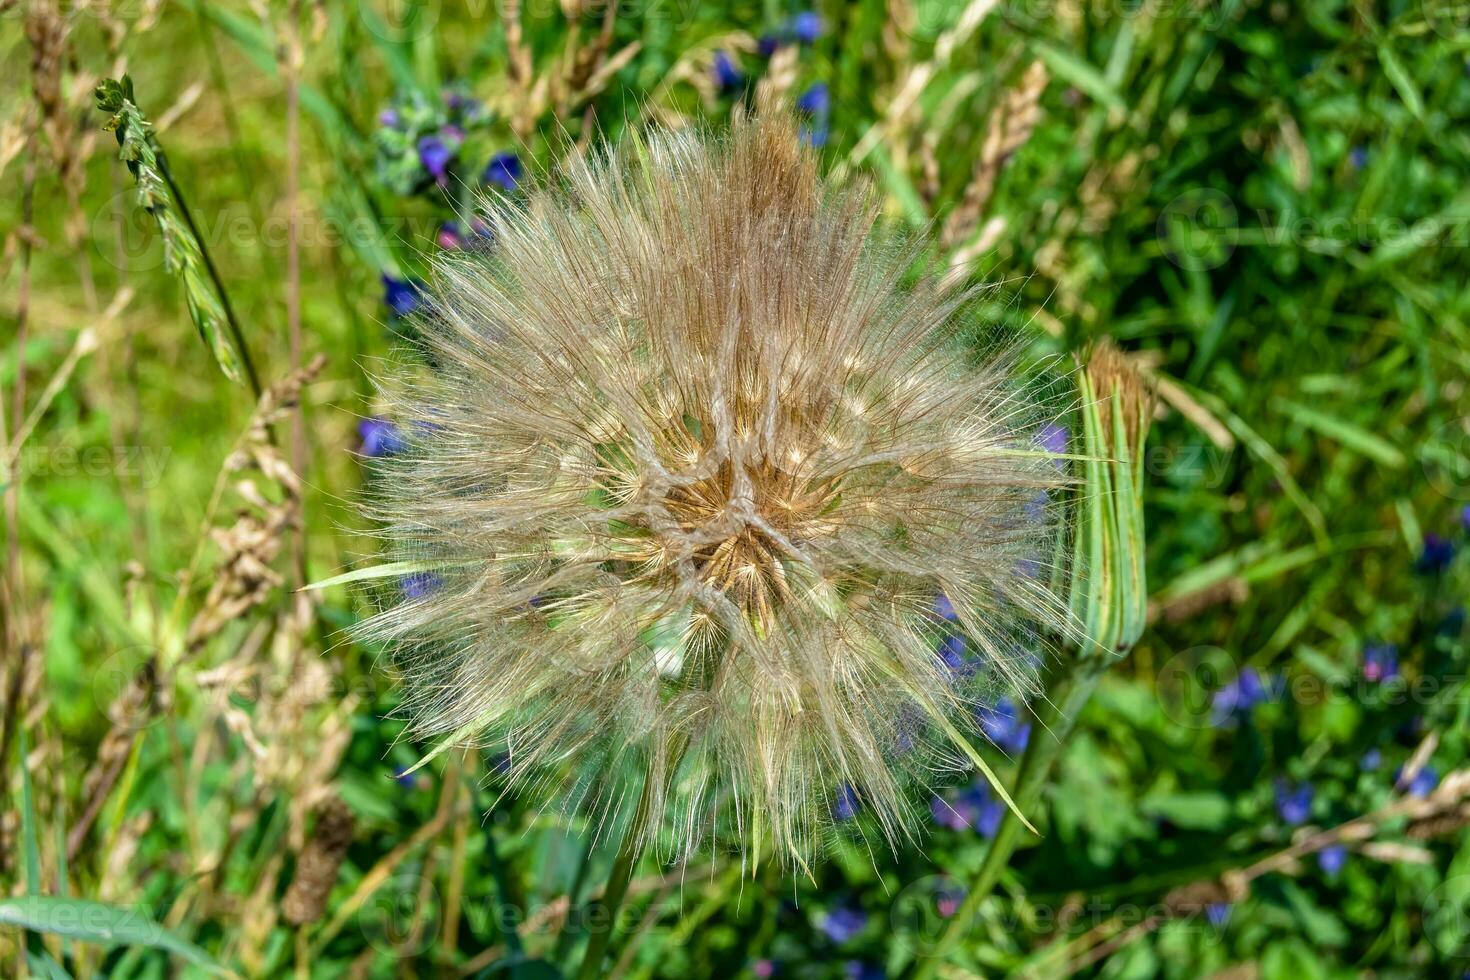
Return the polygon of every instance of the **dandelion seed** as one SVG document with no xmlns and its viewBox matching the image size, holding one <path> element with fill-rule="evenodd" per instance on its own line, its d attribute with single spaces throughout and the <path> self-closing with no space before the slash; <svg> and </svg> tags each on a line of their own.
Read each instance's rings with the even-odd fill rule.
<svg viewBox="0 0 1470 980">
<path fill-rule="evenodd" d="M 917 252 L 876 227 L 877 201 L 865 186 L 824 182 L 791 117 L 740 121 L 726 140 L 660 132 L 641 144 L 572 162 L 558 184 L 491 207 L 495 252 L 439 251 L 431 312 L 421 327 L 435 370 L 384 385 L 409 445 L 385 461 L 371 489 L 391 557 L 433 569 L 442 585 L 389 607 L 360 627 L 362 637 L 387 644 L 402 664 L 414 737 L 471 738 L 506 756 L 508 785 L 616 823 L 644 792 L 652 819 L 643 838 L 686 853 L 711 832 L 800 866 L 857 799 L 870 819 L 852 825 L 896 843 L 915 836 L 934 785 L 979 756 L 980 709 L 1008 697 L 1011 712 L 1037 689 L 1031 653 L 1072 626 L 1048 574 L 1020 575 L 1024 561 L 1045 569 L 1059 552 L 1056 508 L 1027 520 L 1034 496 L 1062 489 L 1068 479 L 1036 440 L 1055 413 L 1007 347 L 977 353 L 958 339 L 973 307 L 932 279 L 910 275 Z M 935 648 L 945 626 L 987 669 L 955 674 Z"/>
</svg>

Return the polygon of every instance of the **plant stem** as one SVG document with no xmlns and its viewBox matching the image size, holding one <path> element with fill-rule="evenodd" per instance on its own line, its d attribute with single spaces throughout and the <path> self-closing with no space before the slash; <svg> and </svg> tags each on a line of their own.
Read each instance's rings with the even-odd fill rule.
<svg viewBox="0 0 1470 980">
<path fill-rule="evenodd" d="M 1051 769 L 1076 720 L 1106 669 L 1107 660 L 1102 656 L 1068 657 L 1053 664 L 1046 689 L 1046 696 L 1036 710 L 1039 731 L 1030 739 L 1018 767 L 1013 797 L 1021 811 L 1033 812 Z M 926 980 L 933 976 L 944 959 L 971 930 L 981 905 L 990 894 L 1019 842 L 1023 827 L 1015 813 L 1007 810 L 981 866 L 969 883 L 964 899 L 942 934 L 936 947 L 929 955 L 916 959 L 910 973 L 911 980 Z"/>
<path fill-rule="evenodd" d="M 579 980 L 594 980 L 599 976 L 618 912 L 624 899 L 642 848 L 644 834 L 651 816 L 655 779 L 651 773 L 644 776 L 644 783 L 633 819 L 626 829 L 600 902 L 606 910 L 606 928 L 589 930 L 589 940 L 577 976 Z"/>
</svg>

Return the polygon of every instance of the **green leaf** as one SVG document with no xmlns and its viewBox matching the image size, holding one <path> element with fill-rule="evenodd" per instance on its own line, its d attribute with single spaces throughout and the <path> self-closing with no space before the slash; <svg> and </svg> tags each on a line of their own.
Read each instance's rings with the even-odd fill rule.
<svg viewBox="0 0 1470 980">
<path fill-rule="evenodd" d="M 1077 88 L 1094 99 L 1120 111 L 1126 110 L 1126 103 L 1118 92 L 1095 67 L 1071 54 L 1043 42 L 1035 42 L 1033 46 L 1038 56 L 1055 75 L 1071 83 Z"/>
<path fill-rule="evenodd" d="M 1390 46 L 1386 42 L 1380 44 L 1378 48 L 1379 58 L 1387 78 L 1398 92 L 1404 103 L 1411 113 L 1422 122 L 1424 121 L 1424 105 L 1418 90 L 1408 72 Z"/>
<path fill-rule="evenodd" d="M 33 895 L 0 901 L 0 923 L 32 931 L 52 934 L 106 946 L 140 946 L 162 950 L 216 975 L 229 976 L 229 972 L 220 966 L 203 950 L 155 922 L 144 912 L 94 901 Z"/>
<path fill-rule="evenodd" d="M 1284 398 L 1273 399 L 1273 408 L 1300 423 L 1358 453 L 1392 469 L 1401 469 L 1405 464 L 1405 457 L 1402 451 L 1380 436 L 1339 418 Z"/>
<path fill-rule="evenodd" d="M 1139 805 L 1145 814 L 1166 819 L 1182 828 L 1197 830 L 1216 830 L 1224 826 L 1230 817 L 1231 809 L 1230 803 L 1222 794 L 1214 792 L 1184 792 L 1144 797 Z"/>
</svg>

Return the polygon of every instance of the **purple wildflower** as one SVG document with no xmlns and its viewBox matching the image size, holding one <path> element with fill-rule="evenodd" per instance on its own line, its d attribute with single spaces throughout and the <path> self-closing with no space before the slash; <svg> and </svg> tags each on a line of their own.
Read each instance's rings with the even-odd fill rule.
<svg viewBox="0 0 1470 980">
<path fill-rule="evenodd" d="M 1329 878 L 1335 878 L 1346 864 L 1348 853 L 1345 847 L 1339 844 L 1333 844 L 1322 849 L 1317 855 L 1317 861 L 1320 868 Z"/>
<path fill-rule="evenodd" d="M 441 224 L 436 236 L 436 242 L 440 248 L 447 250 L 456 250 L 462 248 L 464 243 L 458 224 L 452 221 Z"/>
<path fill-rule="evenodd" d="M 755 976 L 761 980 L 767 980 L 775 975 L 777 967 L 774 960 L 763 958 L 755 961 L 752 967 L 752 971 Z"/>
<path fill-rule="evenodd" d="M 777 49 L 781 46 L 782 42 L 779 36 L 770 32 L 762 34 L 758 40 L 757 47 L 758 54 L 762 57 L 767 58 L 771 57 Z"/>
<path fill-rule="evenodd" d="M 395 317 L 406 317 L 416 311 L 423 301 L 423 283 L 416 279 L 398 279 L 385 273 L 381 277 L 384 288 L 384 301 Z"/>
<path fill-rule="evenodd" d="M 398 126 L 401 120 L 398 112 L 392 108 L 388 108 L 381 111 L 378 117 L 378 121 L 381 126 L 393 128 Z"/>
<path fill-rule="evenodd" d="M 401 582 L 401 588 L 405 597 L 411 600 L 422 599 L 440 587 L 443 583 L 442 577 L 432 572 L 421 572 L 412 574 L 404 577 Z"/>
<path fill-rule="evenodd" d="M 965 639 L 957 634 L 950 634 L 944 638 L 936 652 L 940 660 L 942 660 L 952 673 L 957 674 L 963 673 L 970 664 L 970 659 L 966 656 L 967 646 Z"/>
<path fill-rule="evenodd" d="M 990 741 L 1008 754 L 1017 754 L 1025 750 L 1031 728 L 1030 724 L 1022 719 L 1016 703 L 1011 698 L 1002 698 L 992 707 L 981 707 L 976 714 L 983 732 Z"/>
<path fill-rule="evenodd" d="M 1455 552 L 1453 543 L 1434 533 L 1424 535 L 1423 549 L 1415 565 L 1416 571 L 1422 574 L 1440 574 L 1447 570 L 1453 560 Z"/>
<path fill-rule="evenodd" d="M 1382 762 L 1382 754 L 1381 750 L 1375 747 L 1367 750 L 1360 759 L 1360 769 L 1364 771 L 1376 771 L 1380 766 Z"/>
<path fill-rule="evenodd" d="M 952 803 L 937 794 L 931 801 L 931 815 L 938 826 L 957 831 L 972 829 L 987 838 L 993 838 L 1005 814 L 1004 805 L 992 798 L 987 785 L 978 781 L 957 794 Z"/>
<path fill-rule="evenodd" d="M 514 191 L 523 174 L 523 166 L 518 156 L 513 153 L 500 153 L 492 157 L 482 175 L 482 182 L 497 186 L 507 192 Z"/>
<path fill-rule="evenodd" d="M 1036 441 L 1043 449 L 1053 454 L 1063 454 L 1067 452 L 1069 444 L 1069 434 L 1066 427 L 1058 423 L 1053 422 L 1044 426 L 1036 436 Z"/>
<path fill-rule="evenodd" d="M 360 451 L 361 455 L 371 458 L 390 456 L 402 451 L 405 447 L 405 441 L 396 424 L 384 417 L 376 416 L 362 419 L 358 425 L 358 431 L 361 442 Z"/>
<path fill-rule="evenodd" d="M 870 964 L 864 961 L 856 960 L 848 960 L 844 966 L 844 976 L 849 980 L 886 980 L 886 974 L 882 967 Z"/>
<path fill-rule="evenodd" d="M 447 168 L 453 157 L 453 153 L 445 142 L 437 136 L 424 136 L 418 140 L 417 147 L 420 163 L 429 174 L 441 185 L 447 182 Z"/>
<path fill-rule="evenodd" d="M 1279 817 L 1290 826 L 1297 826 L 1306 822 L 1310 818 L 1315 788 L 1309 782 L 1293 786 L 1279 779 L 1276 784 L 1276 807 Z"/>
<path fill-rule="evenodd" d="M 1422 766 L 1406 783 L 1404 778 L 1405 772 L 1401 766 L 1395 777 L 1395 785 L 1400 787 L 1407 795 L 1417 798 L 1427 797 L 1437 786 L 1440 781 L 1436 771 L 1431 765 Z"/>
<path fill-rule="evenodd" d="M 1349 161 L 1354 171 L 1361 171 L 1367 164 L 1369 155 L 1366 147 L 1360 146 L 1354 146 L 1349 153 Z"/>
<path fill-rule="evenodd" d="M 808 117 L 808 123 L 802 126 L 802 139 L 814 148 L 826 145 L 829 133 L 830 97 L 828 86 L 825 82 L 816 82 L 796 100 L 796 109 Z"/>
<path fill-rule="evenodd" d="M 834 943 L 843 944 L 860 934 L 867 927 L 868 915 L 863 909 L 842 905 L 831 910 L 821 919 L 820 928 Z"/>
<path fill-rule="evenodd" d="M 1218 929 L 1224 927 L 1228 921 L 1233 905 L 1229 903 L 1211 903 L 1205 907 L 1205 917 L 1211 925 Z"/>
<path fill-rule="evenodd" d="M 741 86 L 745 78 L 729 54 L 723 50 L 717 50 L 714 54 L 712 73 L 717 86 L 723 91 L 731 91 Z"/>
<path fill-rule="evenodd" d="M 860 808 L 860 803 L 856 792 L 850 784 L 844 784 L 839 789 L 832 810 L 834 819 L 838 821 L 846 821 L 855 817 Z"/>
<path fill-rule="evenodd" d="M 823 29 L 823 23 L 820 14 L 815 11 L 804 11 L 792 17 L 789 27 L 790 35 L 797 41 L 803 44 L 812 44 L 821 36 Z"/>
<path fill-rule="evenodd" d="M 936 596 L 933 609 L 935 614 L 945 621 L 953 622 L 958 620 L 958 616 L 950 599 L 945 594 L 941 593 Z"/>
<path fill-rule="evenodd" d="M 1247 666 L 1240 671 L 1236 677 L 1216 691 L 1212 699 L 1211 722 L 1217 726 L 1249 714 L 1256 705 L 1266 700 L 1270 692 L 1261 675 L 1255 668 Z"/>
<path fill-rule="evenodd" d="M 1368 645 L 1363 652 L 1362 674 L 1365 679 L 1373 683 L 1378 683 L 1398 676 L 1398 654 L 1397 647 L 1390 643 Z"/>
</svg>

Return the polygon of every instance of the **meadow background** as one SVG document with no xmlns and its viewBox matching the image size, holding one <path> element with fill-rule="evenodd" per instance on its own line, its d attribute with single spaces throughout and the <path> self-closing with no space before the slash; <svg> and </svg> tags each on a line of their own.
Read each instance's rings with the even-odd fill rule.
<svg viewBox="0 0 1470 980">
<path fill-rule="evenodd" d="M 1470 9 L 1453 2 L 1232 2 L 1228 0 L 866 0 L 810 6 L 677 0 L 380 3 L 43 0 L 0 4 L 0 294 L 5 616 L 0 847 L 0 972 L 7 976 L 556 977 L 597 922 L 578 918 L 613 856 L 576 821 L 494 796 L 493 759 L 451 751 L 406 774 L 433 747 L 401 739 L 391 666 L 341 635 L 372 599 L 351 586 L 295 591 L 370 561 L 376 549 L 352 503 L 395 442 L 392 420 L 378 419 L 370 374 L 411 361 L 416 284 L 437 248 L 490 247 L 462 210 L 473 190 L 509 196 L 591 140 L 653 123 L 718 125 L 761 92 L 794 101 L 829 170 L 875 180 L 892 221 L 927 234 L 954 275 L 995 282 L 985 315 L 1025 333 L 1039 354 L 1070 354 L 1107 335 L 1138 359 L 1159 386 L 1159 409 L 1145 459 L 1151 627 L 1106 678 L 1065 746 L 1030 837 L 939 976 L 1262 977 L 1458 977 L 1470 970 L 1470 781 L 1466 767 L 1465 543 L 1470 522 L 1470 325 Z M 890 855 L 843 835 L 809 880 L 713 854 L 679 869 L 643 863 L 617 926 L 612 974 L 624 977 L 900 977 L 926 957 L 986 851 L 999 808 L 981 787 L 949 789 L 925 846 Z M 174 271 L 92 91 L 127 72 L 221 286 L 266 398 L 225 377 L 189 315 L 188 299 L 218 297 L 202 255 Z M 987 720 L 999 772 L 1032 732 L 1023 707 Z"/>
</svg>

